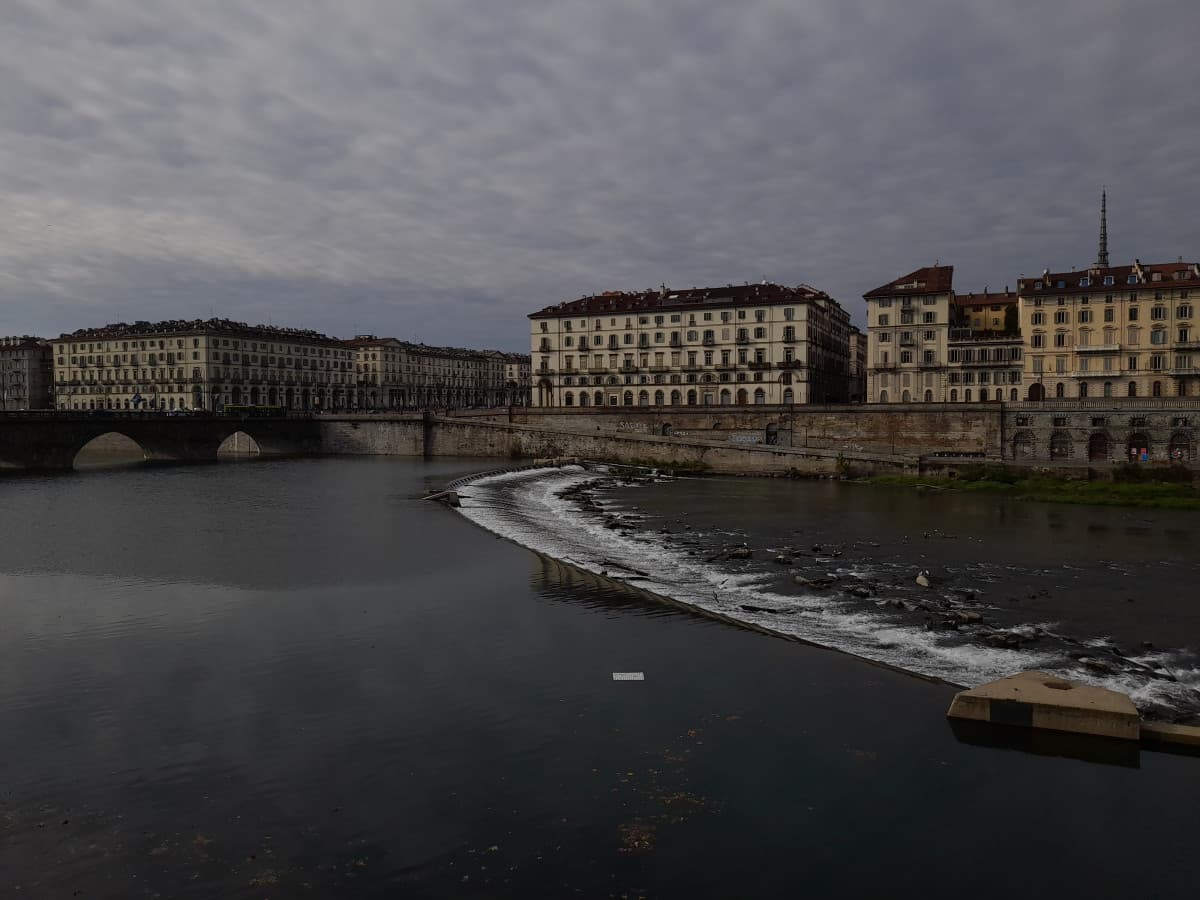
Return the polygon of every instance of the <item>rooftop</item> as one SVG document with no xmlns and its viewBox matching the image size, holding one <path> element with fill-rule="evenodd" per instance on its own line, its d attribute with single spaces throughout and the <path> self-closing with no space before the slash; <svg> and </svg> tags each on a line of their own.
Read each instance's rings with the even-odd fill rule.
<svg viewBox="0 0 1200 900">
<path fill-rule="evenodd" d="M 989 307 L 995 305 L 1015 304 L 1017 300 L 1017 293 L 1007 290 L 1000 292 L 988 292 L 961 294 L 956 294 L 954 300 L 955 304 L 960 307 Z"/>
<path fill-rule="evenodd" d="M 693 309 L 700 307 L 777 305 L 833 300 L 824 292 L 804 284 L 792 287 L 766 282 L 762 283 L 672 290 L 664 286 L 660 289 L 640 292 L 611 291 L 553 305 L 531 314 L 529 318 L 549 318 L 573 315 L 588 315 L 668 310 Z"/>
<path fill-rule="evenodd" d="M 918 269 L 891 282 L 864 294 L 865 299 L 903 295 L 911 296 L 944 293 L 952 290 L 953 266 L 932 266 Z"/>
<path fill-rule="evenodd" d="M 222 318 L 187 320 L 167 320 L 158 322 L 138 321 L 131 323 L 115 323 L 93 328 L 82 329 L 61 335 L 60 340 L 73 340 L 170 334 L 174 335 L 191 334 L 225 334 L 275 339 L 333 343 L 341 343 L 336 339 L 312 330 L 262 325 L 254 325 Z"/>
<path fill-rule="evenodd" d="M 1166 263 L 1144 264 L 1136 259 L 1132 265 L 1110 266 L 1104 267 L 1094 266 L 1068 272 L 1055 273 L 1045 270 L 1040 276 L 1023 277 L 1018 280 L 1018 293 L 1028 293 L 1042 291 L 1060 293 L 1085 292 L 1105 288 L 1118 288 L 1124 286 L 1140 286 L 1165 283 L 1185 287 L 1200 285 L 1200 263 L 1180 261 Z"/>
</svg>

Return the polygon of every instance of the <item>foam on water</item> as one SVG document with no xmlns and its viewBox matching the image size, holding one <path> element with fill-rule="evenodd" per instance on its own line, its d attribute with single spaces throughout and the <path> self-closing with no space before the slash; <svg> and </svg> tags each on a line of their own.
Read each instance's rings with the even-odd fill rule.
<svg viewBox="0 0 1200 900">
<path fill-rule="evenodd" d="M 1068 677 L 1128 693 L 1142 709 L 1195 709 L 1200 703 L 1200 668 L 1171 668 L 1176 682 L 1139 676 L 1130 672 L 1098 673 L 1053 651 L 1026 648 L 1019 651 L 985 646 L 895 620 L 888 610 L 832 593 L 781 594 L 770 589 L 774 576 L 763 572 L 732 572 L 690 556 L 667 538 L 650 532 L 623 533 L 605 526 L 603 521 L 560 494 L 597 478 L 597 473 L 578 466 L 552 470 L 526 470 L 487 477 L 462 486 L 460 512 L 471 521 L 507 539 L 598 574 L 604 574 L 683 603 L 776 632 L 957 685 L 975 685 L 1031 668 L 1048 667 Z M 874 570 L 869 564 L 848 565 L 829 558 L 827 568 L 841 580 L 868 578 Z M 1161 652 L 1132 662 L 1155 668 L 1168 664 Z M 1056 623 L 1028 623 L 1015 630 L 1036 628 L 1052 636 Z M 610 512 L 620 504 L 598 499 L 596 506 Z M 1105 640 L 1098 638 L 1087 643 L 1098 648 Z"/>
</svg>

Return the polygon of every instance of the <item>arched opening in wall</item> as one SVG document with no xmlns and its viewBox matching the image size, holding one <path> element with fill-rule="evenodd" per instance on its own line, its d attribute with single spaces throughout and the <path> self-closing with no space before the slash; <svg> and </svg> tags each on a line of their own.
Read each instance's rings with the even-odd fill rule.
<svg viewBox="0 0 1200 900">
<path fill-rule="evenodd" d="M 574 407 L 574 392 L 569 391 L 564 394 L 564 405 L 567 407 Z"/>
<path fill-rule="evenodd" d="M 739 388 L 736 397 L 736 403 L 740 406 L 748 405 L 749 397 L 747 390 L 743 388 Z"/>
<path fill-rule="evenodd" d="M 289 410 L 295 408 L 295 393 L 293 388 L 289 387 L 285 389 L 283 396 L 284 400 L 283 405 Z"/>
<path fill-rule="evenodd" d="M 192 392 L 192 409 L 204 409 L 205 407 L 204 396 L 203 389 L 199 386 L 194 386 Z"/>
<path fill-rule="evenodd" d="M 267 405 L 273 407 L 279 405 L 279 395 L 276 388 L 272 387 L 267 390 Z"/>
<path fill-rule="evenodd" d="M 1127 386 L 1127 397 L 1137 397 L 1137 383 L 1133 381 L 1130 381 Z"/>
<path fill-rule="evenodd" d="M 1161 381 L 1154 381 L 1152 385 L 1152 397 L 1161 397 L 1163 394 L 1163 386 Z"/>
<path fill-rule="evenodd" d="M 313 408 L 317 410 L 322 410 L 326 408 L 325 393 L 324 388 L 317 387 L 313 393 Z M 394 393 L 390 405 L 394 407 Z"/>
<path fill-rule="evenodd" d="M 1106 434 L 1097 432 L 1091 435 L 1088 444 L 1088 460 L 1094 462 L 1103 462 L 1108 460 L 1109 454 L 1109 440 Z"/>
<path fill-rule="evenodd" d="M 670 423 L 663 423 L 660 430 L 661 432 L 661 436 L 670 436 L 672 433 L 672 428 Z"/>
<path fill-rule="evenodd" d="M 1042 401 L 1045 397 L 1045 391 L 1044 386 L 1040 383 L 1034 383 L 1029 386 L 1027 397 L 1029 401 L 1037 402 Z"/>
<path fill-rule="evenodd" d="M 1078 395 L 1080 399 L 1086 399 L 1088 396 L 1088 386 L 1086 382 L 1080 382 L 1078 386 Z"/>
<path fill-rule="evenodd" d="M 901 398 L 901 403 L 907 403 L 911 402 L 911 394 L 909 390 L 905 389 L 902 393 Z"/>
<path fill-rule="evenodd" d="M 1065 398 L 1065 384 L 1061 382 L 1055 384 L 1055 395 L 1056 399 L 1061 399 Z"/>
<path fill-rule="evenodd" d="M 242 405 L 242 390 L 240 386 L 234 385 L 231 390 L 231 405 L 238 406 Z"/>
<path fill-rule="evenodd" d="M 701 399 L 702 405 L 707 406 L 715 405 L 715 396 L 712 390 L 705 390 L 702 392 Z"/>
<path fill-rule="evenodd" d="M 1111 382 L 1104 382 L 1102 390 L 1102 394 L 1104 398 L 1111 398 L 1113 395 L 1113 386 Z"/>
<path fill-rule="evenodd" d="M 766 397 L 765 390 L 761 388 L 757 388 L 754 393 L 754 401 L 755 405 L 764 405 L 766 401 Z"/>
<path fill-rule="evenodd" d="M 959 397 L 958 389 L 955 388 L 950 390 L 949 396 L 950 402 L 957 402 Z"/>
<path fill-rule="evenodd" d="M 1071 454 L 1071 441 L 1068 433 L 1060 431 L 1056 431 L 1052 433 L 1049 447 L 1049 455 L 1052 460 L 1065 460 L 1070 458 Z"/>
<path fill-rule="evenodd" d="M 127 467 L 144 463 L 147 457 L 143 449 L 137 442 L 125 435 L 115 432 L 109 432 L 97 436 L 85 443 L 76 453 L 73 460 L 73 467 L 78 470 L 86 470 Z"/>
<path fill-rule="evenodd" d="M 794 392 L 792 388 L 789 387 L 784 389 L 783 394 L 783 402 L 786 406 L 794 403 Z"/>
<path fill-rule="evenodd" d="M 602 391 L 595 391 L 593 399 L 595 407 L 600 407 L 604 406 L 604 396 Z"/>
<path fill-rule="evenodd" d="M 643 389 L 638 395 L 638 406 L 645 407 L 650 405 L 650 400 L 649 393 Z"/>
<path fill-rule="evenodd" d="M 1017 403 L 1019 395 L 1018 389 L 1014 387 L 1010 392 L 1010 400 Z"/>
<path fill-rule="evenodd" d="M 300 404 L 302 410 L 307 410 L 311 408 L 311 393 L 308 387 L 301 389 L 300 396 Z M 377 391 L 373 391 L 371 395 L 372 406 L 377 408 L 379 400 Z"/>
<path fill-rule="evenodd" d="M 624 391 L 622 399 L 623 405 L 628 406 L 632 406 L 634 402 L 633 397 L 633 391 Z"/>
<path fill-rule="evenodd" d="M 1127 459 L 1131 462 L 1144 462 L 1149 461 L 1149 456 L 1151 448 L 1150 441 L 1147 434 L 1140 432 L 1132 433 L 1127 442 Z"/>
<path fill-rule="evenodd" d="M 219 446 L 217 452 L 218 458 L 247 458 L 261 455 L 261 447 L 250 435 L 242 431 L 237 431 L 227 437 Z"/>
<path fill-rule="evenodd" d="M 695 389 L 690 389 L 687 393 L 687 405 L 692 406 L 696 405 L 697 399 L 697 395 Z"/>
<path fill-rule="evenodd" d="M 680 390 L 675 389 L 670 392 L 670 406 L 677 406 L 681 405 L 682 399 Z"/>
<path fill-rule="evenodd" d="M 888 393 L 885 389 L 880 392 L 879 403 L 885 403 L 889 402 L 888 397 Z"/>
<path fill-rule="evenodd" d="M 619 405 L 619 398 L 618 394 L 614 393 L 609 395 L 608 399 L 609 405 L 615 407 Z"/>
<path fill-rule="evenodd" d="M 972 402 L 973 398 L 972 389 L 967 387 L 964 391 L 964 402 Z"/>
<path fill-rule="evenodd" d="M 259 398 L 260 400 L 260 389 L 256 386 L 252 386 L 249 391 L 249 405 L 256 406 L 260 405 Z"/>
<path fill-rule="evenodd" d="M 1019 431 L 1013 438 L 1013 459 L 1033 459 L 1036 455 L 1036 448 L 1034 434 L 1030 431 Z"/>
<path fill-rule="evenodd" d="M 731 404 L 732 400 L 732 395 L 729 389 L 721 389 L 719 397 L 720 401 L 720 405 L 726 406 Z"/>
<path fill-rule="evenodd" d="M 1193 457 L 1192 441 L 1187 433 L 1177 432 L 1170 436 L 1168 447 L 1168 457 L 1171 463 L 1189 463 Z"/>
<path fill-rule="evenodd" d="M 656 390 L 654 394 L 654 406 L 662 406 L 665 401 L 665 396 L 663 390 Z"/>
<path fill-rule="evenodd" d="M 986 388 L 980 388 L 980 400 L 986 402 L 989 398 L 988 389 Z"/>
<path fill-rule="evenodd" d="M 580 392 L 579 399 L 579 403 L 580 407 L 590 407 L 590 400 L 589 395 L 585 392 Z"/>
<path fill-rule="evenodd" d="M 765 430 L 765 443 L 768 445 L 777 445 L 779 442 L 779 431 L 777 423 L 768 423 Z"/>
</svg>

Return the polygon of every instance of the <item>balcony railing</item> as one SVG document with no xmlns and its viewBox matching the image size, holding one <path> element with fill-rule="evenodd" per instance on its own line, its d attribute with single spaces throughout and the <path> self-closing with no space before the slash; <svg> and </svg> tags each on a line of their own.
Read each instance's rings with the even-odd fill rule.
<svg viewBox="0 0 1200 900">
<path fill-rule="evenodd" d="M 772 368 L 772 363 L 764 360 L 765 361 L 751 361 L 748 363 L 748 367 L 753 370 L 764 370 Z"/>
<path fill-rule="evenodd" d="M 1088 345 L 1077 345 L 1074 350 L 1081 353 L 1115 353 L 1120 352 L 1122 345 L 1118 343 L 1112 344 Z"/>
<path fill-rule="evenodd" d="M 648 367 L 650 372 L 658 373 L 662 373 L 670 371 L 670 367 L 665 365 L 653 365 Z"/>
<path fill-rule="evenodd" d="M 799 360 L 785 360 L 777 363 L 778 368 L 791 370 L 803 368 L 803 363 Z"/>
<path fill-rule="evenodd" d="M 608 372 L 608 368 L 603 366 L 599 367 L 594 366 L 590 366 L 587 370 L 589 374 L 605 374 Z"/>
<path fill-rule="evenodd" d="M 640 369 L 638 366 L 631 364 L 624 364 L 620 366 L 620 372 L 625 373 L 636 373 L 640 371 Z"/>
</svg>

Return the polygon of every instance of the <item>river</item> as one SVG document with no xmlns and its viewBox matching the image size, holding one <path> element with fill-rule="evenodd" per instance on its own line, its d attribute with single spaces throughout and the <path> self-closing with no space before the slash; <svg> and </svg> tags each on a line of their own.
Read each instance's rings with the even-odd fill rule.
<svg viewBox="0 0 1200 900">
<path fill-rule="evenodd" d="M 1165 754 L 1083 760 L 973 744 L 958 738 L 943 717 L 954 688 L 875 663 L 955 681 L 992 671 L 998 653 L 1129 685 L 1149 712 L 1182 718 L 1192 711 L 1194 520 L 1186 515 L 997 504 L 993 498 L 917 494 L 828 483 L 710 480 L 626 484 L 571 470 L 468 484 L 461 512 L 416 498 L 487 463 L 476 460 L 415 461 L 378 458 L 235 462 L 203 467 L 143 468 L 0 480 L 0 889 L 19 897 L 707 897 L 1010 896 L 1014 893 L 1189 897 L 1199 761 Z M 870 659 L 774 637 L 664 601 L 659 594 Z M 1040 629 L 1020 651 L 982 646 L 980 628 Z M 981 609 L 986 623 L 926 631 L 924 621 Z M 748 560 L 723 558 L 743 542 L 754 551 Z M 644 672 L 644 681 L 613 681 L 613 672 Z M 931 589 L 911 583 L 917 570 L 929 571 Z"/>
</svg>

